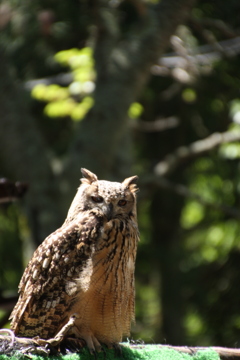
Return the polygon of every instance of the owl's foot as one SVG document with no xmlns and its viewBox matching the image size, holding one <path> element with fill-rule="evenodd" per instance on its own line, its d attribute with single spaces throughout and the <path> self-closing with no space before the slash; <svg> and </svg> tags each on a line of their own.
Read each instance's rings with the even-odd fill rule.
<svg viewBox="0 0 240 360">
<path fill-rule="evenodd" d="M 61 343 L 66 336 L 69 331 L 73 328 L 74 328 L 76 319 L 78 318 L 77 314 L 74 314 L 70 316 L 69 320 L 55 336 L 54 338 L 47 340 L 47 341 L 50 345 L 55 346 Z"/>
<path fill-rule="evenodd" d="M 55 337 L 47 340 L 41 339 L 37 337 L 33 339 L 37 342 L 39 346 L 47 346 L 51 349 L 56 351 L 60 351 L 60 349 L 65 347 L 65 342 L 74 345 L 75 351 L 87 346 L 90 353 L 96 357 L 97 352 L 104 351 L 104 349 L 98 340 L 90 330 L 85 328 L 80 329 L 74 324 L 78 318 L 78 314 L 73 314 L 69 319 L 69 320 L 61 329 L 56 335 Z M 117 343 L 106 343 L 107 348 L 115 350 L 115 355 L 121 355 L 121 346 Z"/>
<path fill-rule="evenodd" d="M 73 314 L 69 319 L 68 321 L 55 336 L 54 338 L 48 339 L 47 340 L 39 338 L 38 336 L 33 339 L 40 347 L 44 346 L 46 347 L 50 347 L 51 350 L 55 349 L 60 348 L 60 346 L 70 330 L 75 327 L 75 322 L 78 316 L 76 315 L 78 314 Z M 82 343 L 80 347 L 84 347 L 85 344 Z"/>
<path fill-rule="evenodd" d="M 47 343 L 51 346 L 55 347 L 61 343 L 65 339 L 67 340 L 68 336 L 74 335 L 76 336 L 75 340 L 79 340 L 81 344 L 80 348 L 84 347 L 83 342 L 84 341 L 85 342 L 87 347 L 92 355 L 95 355 L 97 351 L 98 352 L 102 351 L 103 349 L 101 345 L 97 339 L 90 330 L 85 329 L 79 330 L 75 323 L 78 318 L 78 314 L 73 314 L 69 319 L 69 320 L 56 335 L 54 338 L 50 339 L 47 340 Z M 82 342 L 80 341 L 83 340 Z"/>
</svg>

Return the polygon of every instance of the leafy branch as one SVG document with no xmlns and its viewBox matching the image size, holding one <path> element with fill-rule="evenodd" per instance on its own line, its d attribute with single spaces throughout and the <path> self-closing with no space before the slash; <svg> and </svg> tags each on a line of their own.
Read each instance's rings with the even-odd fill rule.
<svg viewBox="0 0 240 360">
<path fill-rule="evenodd" d="M 214 149 L 225 143 L 235 142 L 240 140 L 240 132 L 227 131 L 222 133 L 214 133 L 204 139 L 194 142 L 188 146 L 182 146 L 177 149 L 172 153 L 167 155 L 164 160 L 161 161 L 155 166 L 154 171 L 155 174 L 160 177 L 168 175 L 175 171 L 178 167 L 201 155 Z"/>
</svg>

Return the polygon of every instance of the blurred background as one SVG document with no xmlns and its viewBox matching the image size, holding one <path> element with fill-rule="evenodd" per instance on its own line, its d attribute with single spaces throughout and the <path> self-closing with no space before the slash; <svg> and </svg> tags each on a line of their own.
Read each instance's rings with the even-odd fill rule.
<svg viewBox="0 0 240 360">
<path fill-rule="evenodd" d="M 138 217 L 141 235 L 136 266 L 136 322 L 132 328 L 132 338 L 139 342 L 204 346 L 213 345 L 240 347 L 240 163 L 240 0 L 210 0 L 194 2 L 190 0 L 102 0 L 36 1 L 2 0 L 0 4 L 0 166 L 0 205 L 0 328 L 9 326 L 7 319 L 17 299 L 17 288 L 21 275 L 35 248 L 62 223 L 79 184 L 80 168 L 85 167 L 96 173 L 100 179 L 122 181 L 126 176 L 139 175 Z"/>
</svg>

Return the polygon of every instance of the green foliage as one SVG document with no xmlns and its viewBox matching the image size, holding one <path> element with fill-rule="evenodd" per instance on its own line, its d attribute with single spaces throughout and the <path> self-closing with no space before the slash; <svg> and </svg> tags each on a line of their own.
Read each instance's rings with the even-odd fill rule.
<svg viewBox="0 0 240 360">
<path fill-rule="evenodd" d="M 200 314 L 195 311 L 191 309 L 189 309 L 186 315 L 184 324 L 187 332 L 189 335 L 190 333 L 192 337 L 196 337 L 201 336 L 205 331 L 206 333 L 206 324 L 204 324 L 203 320 Z"/>
<path fill-rule="evenodd" d="M 220 316 L 216 308 L 216 314 L 212 308 L 220 301 L 221 294 L 227 294 L 233 280 L 227 279 L 226 273 L 221 273 L 220 269 L 227 267 L 233 253 L 240 253 L 239 235 L 240 229 L 239 220 L 234 218 L 229 217 L 222 212 L 221 205 L 233 207 L 237 199 L 235 194 L 239 193 L 238 183 L 231 175 L 234 168 L 234 163 L 224 163 L 213 155 L 211 157 L 206 156 L 196 161 L 191 169 L 189 181 L 189 187 L 191 191 L 198 195 L 203 202 L 191 199 L 186 200 L 185 205 L 182 210 L 181 215 L 181 225 L 184 230 L 182 239 L 183 239 L 184 256 L 179 266 L 180 270 L 183 274 L 186 294 L 186 300 L 188 304 L 184 321 L 186 333 L 190 342 L 196 344 L 200 341 L 205 345 L 210 345 L 211 341 L 207 335 L 212 325 L 215 330 L 215 326 L 216 319 Z M 234 157 L 227 156 L 230 146 L 238 147 L 238 144 L 221 145 L 219 153 L 223 158 L 234 159 Z M 234 335 L 229 332 L 233 325 L 229 318 L 225 324 L 226 341 Z M 211 317 L 207 311 L 206 317 L 203 315 L 201 306 L 212 310 Z M 197 282 L 200 289 L 193 285 L 193 281 Z M 219 282 L 219 285 L 209 285 L 215 282 Z M 200 307 L 196 306 L 197 302 L 201 303 Z M 204 280 L 198 280 L 204 275 Z M 237 322 L 235 322 L 235 328 L 237 328 Z M 203 288 L 207 289 L 205 294 Z"/>
<path fill-rule="evenodd" d="M 94 103 L 93 98 L 88 94 L 91 94 L 95 87 L 94 80 L 95 82 L 94 62 L 91 48 L 87 47 L 79 50 L 75 48 L 58 52 L 55 56 L 55 60 L 59 62 L 63 66 L 69 66 L 72 72 L 73 82 L 68 87 L 64 87 L 55 84 L 51 85 L 46 85 L 42 84 L 36 85 L 32 91 L 32 97 L 40 101 L 48 102 L 44 109 L 44 113 L 51 118 L 59 118 L 70 117 L 72 120 L 77 121 L 82 120 Z"/>
<path fill-rule="evenodd" d="M 89 47 L 86 47 L 82 49 L 77 49 L 75 48 L 58 52 L 55 56 L 55 60 L 59 62 L 60 64 L 64 66 L 69 66 L 73 71 L 77 71 L 73 74 L 77 76 L 76 80 L 81 81 L 85 81 L 89 79 L 95 75 L 94 70 L 93 50 Z"/>
<path fill-rule="evenodd" d="M 238 134 L 240 131 L 240 102 L 238 99 L 234 99 L 230 104 L 230 108 L 229 112 L 230 116 L 232 119 L 233 123 L 229 125 L 229 130 L 230 130 L 234 133 Z M 228 143 L 221 145 L 219 153 L 223 158 L 232 160 L 237 159 L 240 157 L 240 143 L 238 142 L 231 142 L 233 143 Z"/>
<path fill-rule="evenodd" d="M 58 52 L 55 56 L 55 60 L 63 66 L 70 67 L 73 78 L 73 82 L 66 88 L 56 84 L 49 85 L 39 84 L 34 87 L 31 93 L 32 97 L 47 104 L 44 108 L 44 114 L 51 118 L 61 118 L 70 117 L 73 121 L 78 121 L 83 119 L 94 104 L 94 99 L 90 94 L 95 90 L 95 76 L 93 55 L 92 48 L 87 47 L 80 49 L 75 48 Z M 136 102 L 130 106 L 128 114 L 130 118 L 137 119 L 143 111 L 143 106 Z"/>
<path fill-rule="evenodd" d="M 36 85 L 32 91 L 32 96 L 36 99 L 42 101 L 51 101 L 64 100 L 69 97 L 69 92 L 68 88 L 64 88 L 60 86 L 55 84 L 47 86 L 43 84 L 38 84 L 40 85 Z"/>
<path fill-rule="evenodd" d="M 238 143 L 230 143 L 222 146 L 220 150 L 220 154 L 227 159 L 236 159 L 240 158 L 240 144 Z"/>
<path fill-rule="evenodd" d="M 234 201 L 233 193 L 234 189 L 234 185 L 231 180 L 223 176 L 223 174 L 216 174 L 214 160 L 209 158 L 204 158 L 199 160 L 195 163 L 194 168 L 199 170 L 191 182 L 190 188 L 196 194 L 209 203 L 210 208 L 198 201 L 190 199 L 186 201 L 181 214 L 181 224 L 183 228 L 191 230 L 185 237 L 185 244 L 187 253 L 191 253 L 191 256 L 186 258 L 182 265 L 185 269 L 198 266 L 205 262 L 225 261 L 228 256 L 229 252 L 235 248 L 240 250 L 238 243 L 238 235 L 240 228 L 237 220 L 233 219 L 222 221 L 221 214 L 217 211 L 218 205 L 221 206 L 221 203 L 232 205 Z M 211 204 L 214 204 L 215 208 L 211 209 Z M 215 221 L 209 223 L 208 219 Z"/>
<path fill-rule="evenodd" d="M 240 99 L 235 99 L 231 101 L 230 106 L 230 114 L 234 122 L 239 123 L 240 123 Z"/>
<path fill-rule="evenodd" d="M 202 220 L 203 220 L 204 214 L 204 206 L 199 203 L 199 202 L 192 200 L 190 200 L 185 206 L 183 209 L 181 216 L 181 223 L 182 227 L 186 229 L 191 228 L 196 225 Z"/>
<path fill-rule="evenodd" d="M 182 268 L 190 270 L 190 268 L 199 266 L 201 264 L 206 263 L 210 263 L 216 261 L 223 262 L 227 259 L 229 252 L 235 248 L 239 250 L 238 235 L 240 228 L 237 221 L 231 220 L 223 223 L 221 222 L 215 224 L 211 226 L 207 226 L 200 230 L 196 230 L 187 237 L 186 236 L 185 245 L 188 255 L 191 254 L 191 256 L 186 258 L 182 264 Z"/>
</svg>

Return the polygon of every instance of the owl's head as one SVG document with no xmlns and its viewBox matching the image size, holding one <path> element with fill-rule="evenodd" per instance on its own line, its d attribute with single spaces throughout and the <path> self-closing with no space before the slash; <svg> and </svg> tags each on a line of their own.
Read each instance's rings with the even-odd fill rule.
<svg viewBox="0 0 240 360">
<path fill-rule="evenodd" d="M 94 209 L 98 209 L 108 220 L 118 217 L 136 217 L 136 193 L 138 190 L 136 184 L 138 177 L 134 176 L 127 178 L 121 183 L 102 180 L 98 180 L 97 176 L 89 170 L 82 168 L 81 170 L 83 177 L 81 180 L 81 184 L 68 212 L 67 220 L 76 216 L 79 212 L 88 211 Z"/>
</svg>

